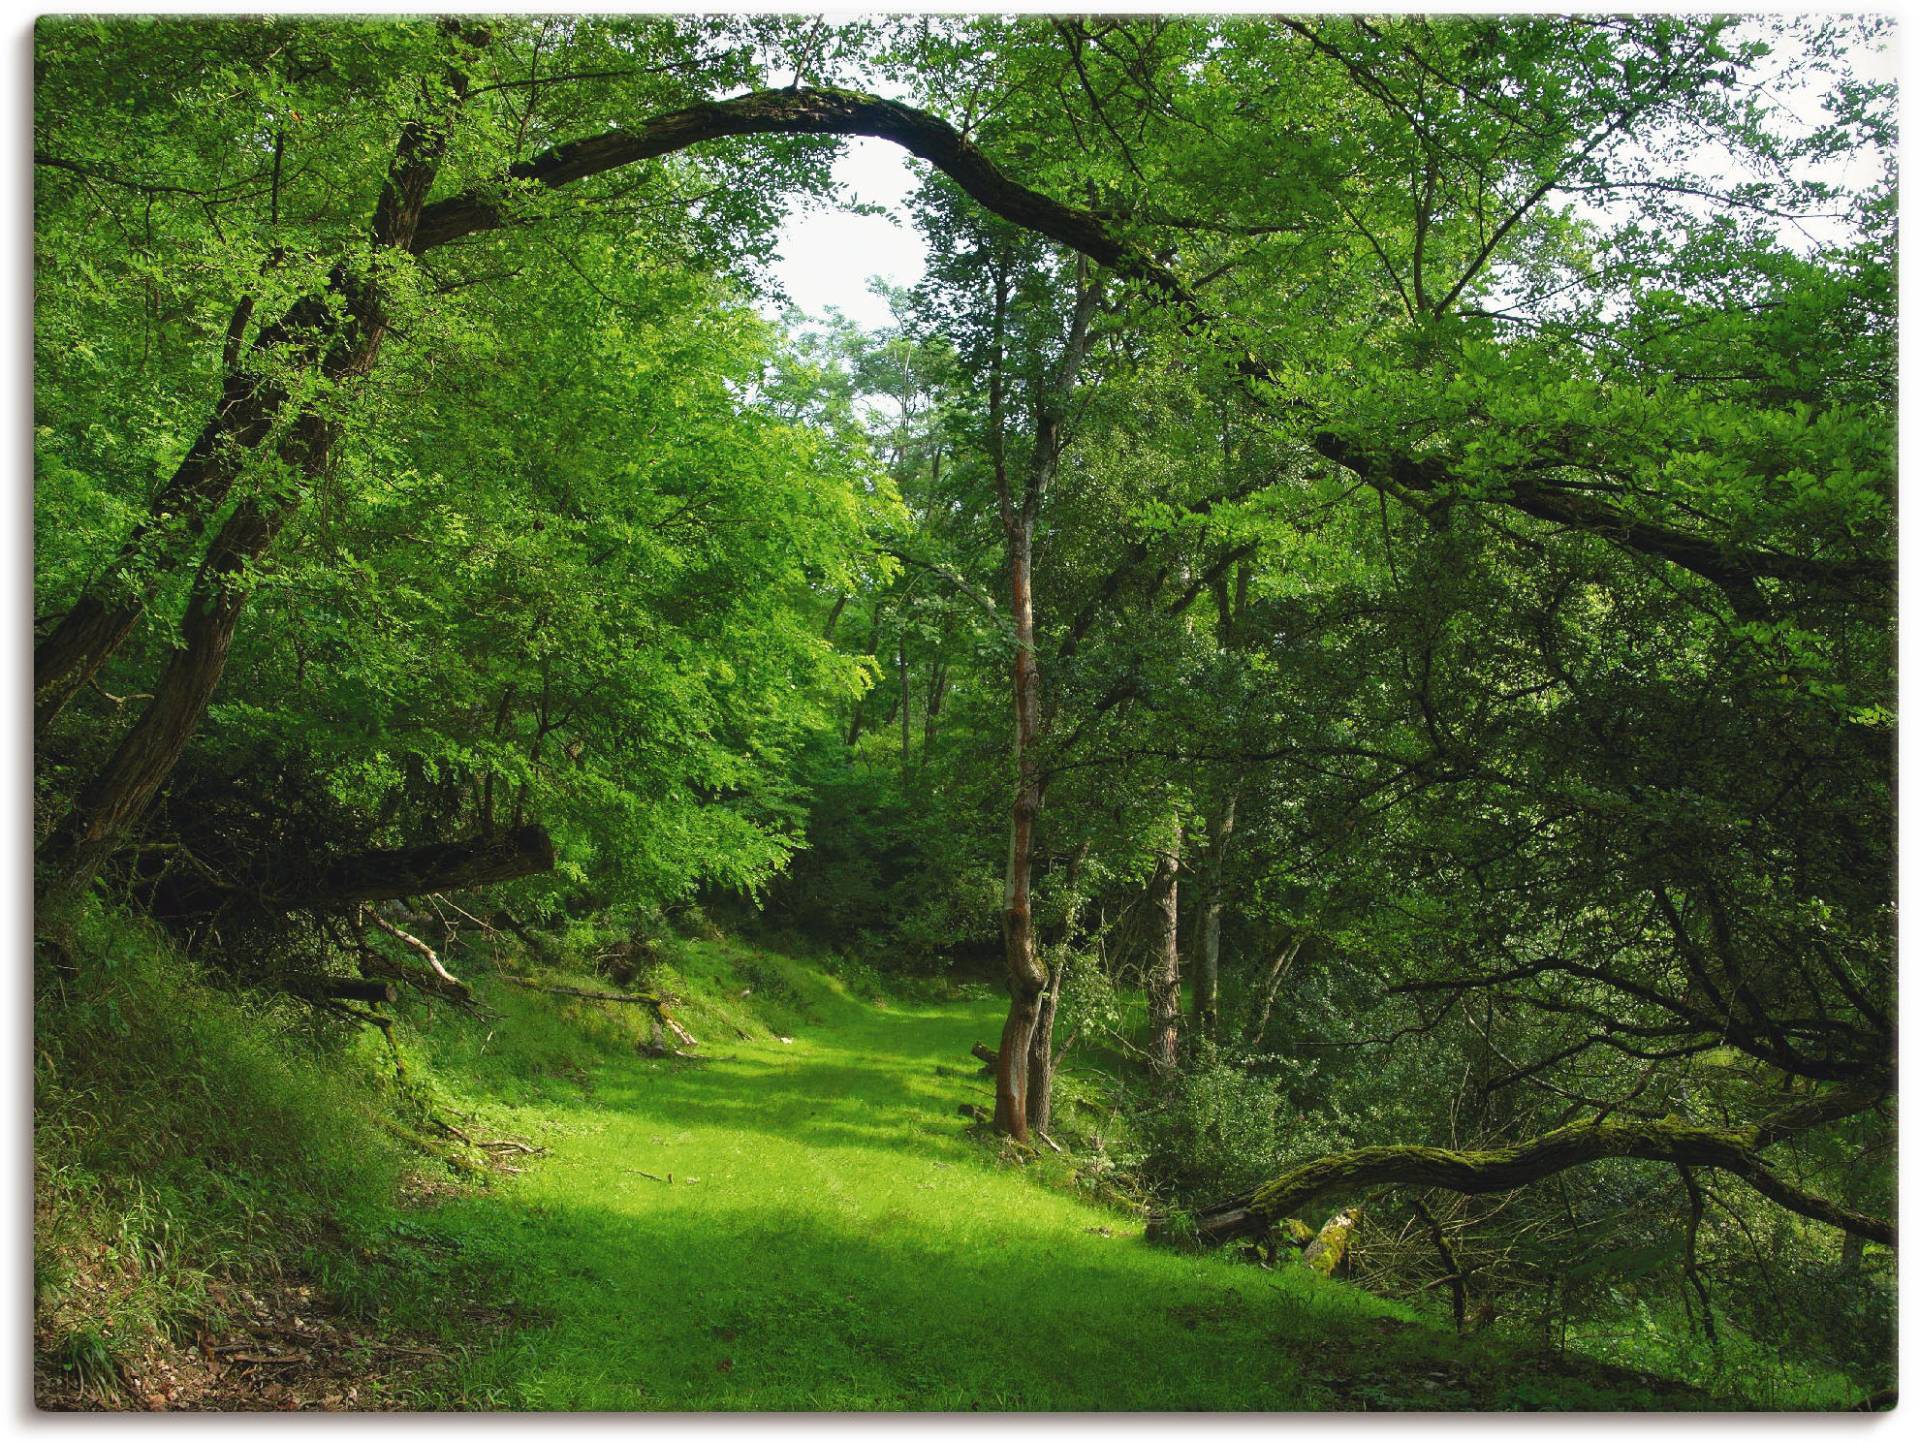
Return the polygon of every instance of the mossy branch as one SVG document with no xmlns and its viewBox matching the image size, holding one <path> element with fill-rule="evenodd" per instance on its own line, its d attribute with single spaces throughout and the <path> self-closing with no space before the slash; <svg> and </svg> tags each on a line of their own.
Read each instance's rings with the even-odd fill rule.
<svg viewBox="0 0 1920 1442">
<path fill-rule="evenodd" d="M 1764 1196 L 1795 1213 L 1890 1246 L 1895 1242 L 1890 1221 L 1850 1210 L 1786 1182 L 1768 1167 L 1759 1150 L 1798 1131 L 1865 1109 L 1879 1099 L 1872 1093 L 1837 1090 L 1748 1127 L 1714 1128 L 1671 1119 L 1649 1120 L 1603 1119 L 1574 1122 L 1512 1146 L 1477 1152 L 1414 1145 L 1367 1147 L 1322 1157 L 1293 1168 L 1246 1195 L 1204 1210 L 1194 1218 L 1199 1236 L 1208 1242 L 1261 1234 L 1327 1193 L 1387 1184 L 1435 1187 L 1472 1194 L 1512 1191 L 1573 1167 L 1611 1159 L 1637 1159 L 1694 1167 L 1713 1167 L 1737 1176 Z"/>
</svg>

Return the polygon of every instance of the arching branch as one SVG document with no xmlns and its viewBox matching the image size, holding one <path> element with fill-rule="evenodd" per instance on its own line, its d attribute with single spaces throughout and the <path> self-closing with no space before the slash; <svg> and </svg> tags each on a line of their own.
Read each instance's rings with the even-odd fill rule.
<svg viewBox="0 0 1920 1442">
<path fill-rule="evenodd" d="M 1327 1155 L 1289 1170 L 1250 1193 L 1208 1209 L 1195 1218 L 1201 1238 L 1210 1242 L 1259 1235 L 1327 1193 L 1391 1184 L 1441 1188 L 1467 1194 L 1511 1191 L 1574 1167 L 1612 1159 L 1633 1159 L 1723 1170 L 1741 1178 L 1762 1195 L 1797 1214 L 1891 1246 L 1895 1238 L 1892 1222 L 1845 1208 L 1783 1180 L 1761 1158 L 1759 1150 L 1801 1130 L 1866 1109 L 1880 1099 L 1874 1092 L 1836 1090 L 1758 1124 L 1741 1128 L 1714 1128 L 1673 1120 L 1598 1119 L 1575 1122 L 1513 1146 L 1480 1151 L 1461 1151 L 1414 1145 L 1370 1147 Z"/>
<path fill-rule="evenodd" d="M 937 167 L 989 212 L 1069 247 L 1147 290 L 1176 313 L 1188 333 L 1210 339 L 1234 356 L 1233 367 L 1243 380 L 1267 386 L 1279 381 L 1275 369 L 1248 351 L 1172 271 L 1115 232 L 1106 217 L 1037 192 L 1008 176 L 980 149 L 940 117 L 897 101 L 838 88 L 757 92 L 659 115 L 640 124 L 563 144 L 510 168 L 502 179 L 426 206 L 412 244 L 416 254 L 507 223 L 514 188 L 554 189 L 715 139 L 763 134 L 859 136 L 888 140 Z M 1887 568 L 1849 562 L 1830 562 L 1751 548 L 1737 549 L 1661 524 L 1642 520 L 1593 497 L 1573 494 L 1532 476 L 1514 477 L 1502 502 L 1544 521 L 1593 534 L 1688 570 L 1722 589 L 1739 615 L 1759 615 L 1758 581 L 1768 579 L 1850 588 L 1891 584 Z M 1308 418 L 1310 448 L 1378 487 L 1396 493 L 1444 491 L 1452 482 L 1441 461 L 1366 453 L 1351 440 Z"/>
</svg>

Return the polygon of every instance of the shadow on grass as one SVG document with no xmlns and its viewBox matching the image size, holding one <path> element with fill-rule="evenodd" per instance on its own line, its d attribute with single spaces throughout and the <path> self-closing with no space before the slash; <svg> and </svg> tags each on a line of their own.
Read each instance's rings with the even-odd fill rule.
<svg viewBox="0 0 1920 1442">
<path fill-rule="evenodd" d="M 896 1013 L 783 1046 L 743 1045 L 704 1064 L 634 1061 L 607 1068 L 553 1157 L 495 1195 L 452 1202 L 430 1224 L 462 1248 L 503 1259 L 516 1301 L 547 1322 L 518 1330 L 462 1368 L 452 1404 L 543 1409 L 1295 1410 L 1335 1407 L 1674 1406 L 1632 1385 L 1578 1385 L 1566 1372 L 1531 1372 L 1510 1354 L 1410 1322 L 1404 1309 L 1299 1271 L 1272 1272 L 1148 1246 L 1116 1217 L 1034 1183 L 962 1133 L 954 1100 L 971 1098 L 968 1079 L 935 1074 L 938 1058 L 963 1058 L 981 1018 L 972 1009 Z"/>
</svg>

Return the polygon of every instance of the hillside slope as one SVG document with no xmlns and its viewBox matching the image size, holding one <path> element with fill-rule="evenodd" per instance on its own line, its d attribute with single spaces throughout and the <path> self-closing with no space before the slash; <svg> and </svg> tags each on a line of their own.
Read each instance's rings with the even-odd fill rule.
<svg viewBox="0 0 1920 1442">
<path fill-rule="evenodd" d="M 38 1276 L 41 1403 L 53 1406 L 626 1409 L 1022 1409 L 1621 1408 L 1713 1405 L 1700 1393 L 1571 1359 L 1534 1357 L 1497 1338 L 1458 1338 L 1428 1318 L 1295 1266 L 1275 1270 L 1147 1245 L 1139 1219 L 1074 1187 L 1075 1157 L 1013 1152 L 955 1115 L 984 1091 L 966 1052 L 997 1029 L 996 999 L 888 1000 L 793 959 L 721 941 L 681 945 L 655 974 L 700 1042 L 689 1057 L 648 1057 L 646 1010 L 530 991 L 468 959 L 484 1010 L 477 1016 L 403 1003 L 395 1031 L 406 1079 L 374 1082 L 389 1054 L 370 1032 L 344 1053 L 304 1052 L 298 1008 L 257 1008 L 183 981 L 152 943 L 110 925 L 82 937 L 98 955 L 42 991 Z M 383 1199 L 402 1142 L 426 1163 Z M 536 972 L 521 980 L 608 989 L 605 979 Z M 114 1122 L 113 1094 L 140 1099 L 125 1127 Z M 218 1097 L 218 1136 L 202 1127 Z"/>
</svg>

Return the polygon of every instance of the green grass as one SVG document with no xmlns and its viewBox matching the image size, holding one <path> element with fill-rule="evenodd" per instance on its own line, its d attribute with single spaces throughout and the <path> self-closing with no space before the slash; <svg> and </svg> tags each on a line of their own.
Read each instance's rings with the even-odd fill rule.
<svg viewBox="0 0 1920 1442">
<path fill-rule="evenodd" d="M 1434 1330 L 1402 1308 L 1295 1268 L 1271 1271 L 1146 1245 L 1138 1219 L 1074 1195 L 1070 1164 L 1046 1154 L 1031 1160 L 965 1132 L 956 1105 L 990 1098 L 965 1059 L 972 1042 L 996 1036 L 1002 1005 L 994 999 L 882 1002 L 792 961 L 720 942 L 684 945 L 672 962 L 679 982 L 734 1001 L 746 976 L 767 1028 L 722 1005 L 684 1009 L 703 1042 L 701 1063 L 609 1056 L 578 1095 L 502 1107 L 490 1120 L 551 1147 L 552 1155 L 488 1194 L 452 1201 L 425 1222 L 450 1246 L 513 1262 L 513 1297 L 543 1324 L 516 1330 L 470 1357 L 447 1387 L 453 1405 L 547 1409 L 1285 1409 L 1353 1406 L 1540 1405 L 1540 1401 L 1404 1380 L 1406 1368 L 1458 1366 L 1463 1355 L 1506 1356 Z M 1562 1406 L 1656 1405 L 1651 1395 L 1616 1385 L 1586 1389 L 1558 1378 Z"/>
<path fill-rule="evenodd" d="M 404 1087 L 374 1036 L 328 1051 L 285 1006 L 261 1009 L 184 981 L 151 936 L 110 927 L 87 944 L 107 956 L 42 1025 L 40 1236 L 43 1362 L 109 1385 L 115 1351 L 137 1327 L 181 1331 L 207 1304 L 210 1277 L 295 1270 L 372 1331 L 432 1341 L 456 1359 L 407 1398 L 417 1406 L 535 1409 L 1004 1409 L 1645 1408 L 1706 1400 L 1629 1374 L 1525 1352 L 1495 1337 L 1458 1339 L 1426 1316 L 1292 1266 L 1276 1270 L 1146 1244 L 1138 1216 L 1097 1201 L 1099 1182 L 1072 1157 L 1024 1153 L 967 1131 L 956 1106 L 991 1099 L 966 1053 L 997 1034 L 1003 1002 L 982 991 L 945 999 L 876 996 L 877 979 L 723 941 L 671 945 L 654 980 L 677 996 L 702 1060 L 647 1059 L 634 1046 L 648 1031 L 643 1008 L 567 1000 L 510 986 L 469 957 L 485 1014 L 407 1008 Z M 402 1136 L 426 1141 L 437 1115 L 480 1137 L 520 1137 L 548 1149 L 517 1174 L 472 1179 L 426 1210 L 394 1204 Z M 411 1157 L 446 1180 L 446 1160 L 470 1169 L 477 1155 L 442 1142 Z M 102 1291 L 96 1258 L 110 1254 L 119 1281 Z"/>
</svg>

